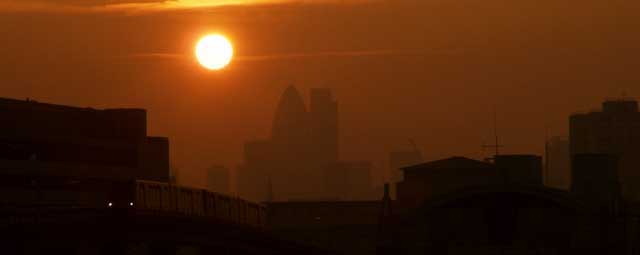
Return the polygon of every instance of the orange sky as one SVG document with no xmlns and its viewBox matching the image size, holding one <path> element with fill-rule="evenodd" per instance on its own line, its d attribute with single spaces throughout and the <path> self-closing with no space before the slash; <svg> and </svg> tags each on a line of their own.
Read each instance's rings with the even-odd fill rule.
<svg viewBox="0 0 640 255">
<path fill-rule="evenodd" d="M 240 161 L 243 141 L 268 135 L 276 102 L 286 85 L 295 84 L 306 95 L 309 87 L 331 87 L 340 103 L 342 159 L 372 159 L 380 170 L 385 168 L 385 158 L 389 150 L 408 147 L 407 138 L 414 138 L 428 159 L 456 155 L 483 157 L 481 143 L 491 141 L 492 109 L 496 106 L 501 137 L 507 153 L 542 153 L 545 128 L 552 134 L 567 135 L 567 116 L 574 111 L 596 108 L 603 98 L 622 95 L 640 96 L 639 75 L 635 64 L 640 57 L 640 19 L 637 14 L 640 4 L 636 1 L 568 0 L 564 1 L 462 0 L 413 0 L 338 2 L 248 4 L 236 6 L 161 8 L 147 6 L 176 6 L 177 2 L 157 3 L 150 1 L 79 1 L 0 0 L 0 57 L 0 97 L 29 98 L 45 102 L 96 107 L 138 107 L 148 109 L 150 134 L 170 137 L 172 161 L 182 169 L 183 180 L 192 185 L 203 185 L 203 168 L 220 163 L 234 168 Z M 233 41 L 238 58 L 222 72 L 210 72 L 200 67 L 191 54 L 197 38 L 208 32 L 224 33 Z M 105 2 L 120 4 L 138 3 L 135 8 L 106 9 Z"/>
</svg>

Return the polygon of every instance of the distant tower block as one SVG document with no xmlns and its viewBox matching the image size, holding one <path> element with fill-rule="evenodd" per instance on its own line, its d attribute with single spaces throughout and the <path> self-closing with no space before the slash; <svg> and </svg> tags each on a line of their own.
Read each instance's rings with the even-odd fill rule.
<svg viewBox="0 0 640 255">
<path fill-rule="evenodd" d="M 307 112 L 304 101 L 302 97 L 294 86 L 287 87 L 279 101 L 274 118 L 271 138 L 274 142 L 295 143 L 308 139 L 308 134 L 309 132 Z"/>
<path fill-rule="evenodd" d="M 322 88 L 311 89 L 310 102 L 311 137 L 313 145 L 315 149 L 314 154 L 319 162 L 327 165 L 338 161 L 338 108 L 336 100 L 333 97 L 330 89 Z"/>
<path fill-rule="evenodd" d="M 267 190 L 271 189 L 272 195 L 279 200 L 322 199 L 327 197 L 328 179 L 335 180 L 340 179 L 341 175 L 329 176 L 338 162 L 338 116 L 337 103 L 329 89 L 311 89 L 311 103 L 308 111 L 302 96 L 294 86 L 290 86 L 285 89 L 278 103 L 273 122 L 271 138 L 260 141 L 248 142 L 245 146 L 245 159 L 239 175 L 239 181 L 245 194 L 260 201 L 267 199 Z M 269 182 L 272 188 L 267 187 Z"/>
</svg>

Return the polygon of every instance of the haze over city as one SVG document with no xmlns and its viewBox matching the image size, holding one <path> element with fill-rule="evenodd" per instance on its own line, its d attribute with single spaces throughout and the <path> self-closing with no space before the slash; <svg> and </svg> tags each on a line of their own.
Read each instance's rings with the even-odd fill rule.
<svg viewBox="0 0 640 255">
<path fill-rule="evenodd" d="M 0 245 L 6 254 L 83 254 L 200 255 L 207 254 L 282 255 L 525 254 L 640 255 L 640 77 L 637 68 L 640 57 L 640 1 L 567 0 L 563 1 L 463 0 L 0 0 Z"/>
<path fill-rule="evenodd" d="M 2 1 L 0 23 L 3 38 L 1 75 L 3 79 L 3 96 L 96 107 L 136 107 L 149 109 L 150 133 L 171 136 L 172 164 L 183 171 L 184 181 L 201 187 L 202 170 L 213 163 L 234 167 L 241 161 L 242 143 L 247 139 L 267 136 L 278 97 L 286 86 L 294 84 L 303 92 L 312 87 L 331 87 L 340 103 L 340 153 L 346 158 L 374 160 L 377 172 L 384 169 L 387 151 L 405 146 L 408 138 L 414 139 L 429 160 L 455 154 L 480 158 L 486 156 L 480 145 L 492 140 L 492 112 L 496 109 L 500 136 L 507 152 L 542 152 L 545 129 L 552 135 L 567 135 L 566 115 L 577 110 L 588 110 L 606 97 L 638 94 L 638 76 L 632 67 L 638 57 L 639 26 L 635 11 L 640 5 L 633 1 L 410 1 L 61 1 Z M 214 73 L 201 68 L 194 59 L 192 50 L 199 37 L 209 32 L 223 33 L 233 42 L 237 58 L 223 71 Z"/>
</svg>

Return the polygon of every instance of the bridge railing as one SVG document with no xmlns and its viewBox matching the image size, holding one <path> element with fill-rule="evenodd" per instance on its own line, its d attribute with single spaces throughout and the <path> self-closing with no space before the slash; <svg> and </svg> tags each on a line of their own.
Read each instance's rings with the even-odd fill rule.
<svg viewBox="0 0 640 255">
<path fill-rule="evenodd" d="M 130 195 L 131 202 L 122 201 L 118 204 L 128 205 L 138 210 L 152 211 L 170 213 L 176 213 L 189 216 L 205 217 L 237 224 L 243 224 L 260 228 L 264 228 L 266 224 L 266 207 L 261 204 L 207 190 L 187 187 L 158 182 L 138 180 L 136 180 L 133 189 L 134 194 Z"/>
</svg>

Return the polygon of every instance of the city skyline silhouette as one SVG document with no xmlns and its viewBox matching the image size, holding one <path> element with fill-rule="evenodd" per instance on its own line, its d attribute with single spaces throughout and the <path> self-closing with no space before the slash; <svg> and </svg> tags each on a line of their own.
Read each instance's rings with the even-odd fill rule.
<svg viewBox="0 0 640 255">
<path fill-rule="evenodd" d="M 640 2 L 629 0 L 506 1 L 495 0 L 0 0 L 0 252 L 8 254 L 194 255 L 217 254 L 308 254 L 312 255 L 491 254 L 640 254 L 640 82 L 635 66 L 640 56 Z"/>
<path fill-rule="evenodd" d="M 283 89 L 293 83 L 307 97 L 307 91 L 314 87 L 330 87 L 341 104 L 341 157 L 373 161 L 377 176 L 387 170 L 387 152 L 405 148 L 407 138 L 413 138 L 422 149 L 425 158 L 436 159 L 453 155 L 481 158 L 488 156 L 479 146 L 492 140 L 492 115 L 495 107 L 506 152 L 543 154 L 545 130 L 551 135 L 568 136 L 567 115 L 596 107 L 603 99 L 623 95 L 638 96 L 637 77 L 630 67 L 637 57 L 635 1 L 624 1 L 614 6 L 594 0 L 562 3 L 513 3 L 439 2 L 400 0 L 393 3 L 379 2 L 353 4 L 329 2 L 310 4 L 258 4 L 181 9 L 151 10 L 143 8 L 102 10 L 102 0 L 79 5 L 79 1 L 61 1 L 38 8 L 8 7 L 31 1 L 16 1 L 0 6 L 3 14 L 2 30 L 6 38 L 0 51 L 5 57 L 0 72 L 3 78 L 4 97 L 99 108 L 146 108 L 150 114 L 149 134 L 172 136 L 172 159 L 176 168 L 181 169 L 183 180 L 204 188 L 205 169 L 216 163 L 234 169 L 242 160 L 243 141 L 269 135 L 274 108 Z M 224 33 L 235 45 L 237 58 L 221 72 L 210 72 L 200 67 L 193 55 L 193 48 L 200 36 L 211 32 Z M 54 6 L 71 6 L 70 10 L 59 10 Z M 367 137 L 378 137 L 375 143 Z"/>
</svg>

